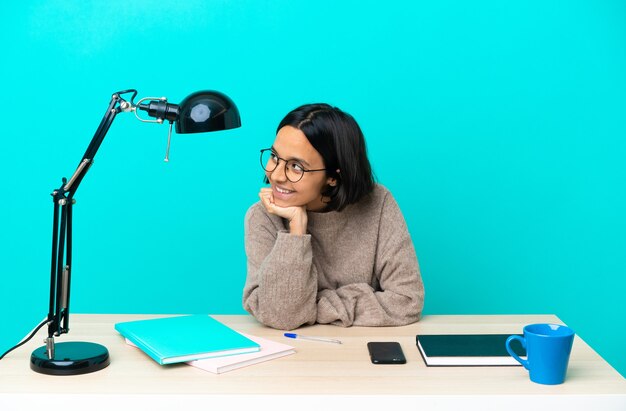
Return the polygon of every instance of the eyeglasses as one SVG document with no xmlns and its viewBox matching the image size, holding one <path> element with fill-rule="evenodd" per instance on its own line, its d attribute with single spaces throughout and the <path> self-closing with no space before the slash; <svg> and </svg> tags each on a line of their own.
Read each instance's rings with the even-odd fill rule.
<svg viewBox="0 0 626 411">
<path fill-rule="evenodd" d="M 301 180 L 305 173 L 309 172 L 326 171 L 326 169 L 306 169 L 296 160 L 287 160 L 280 157 L 270 148 L 260 150 L 261 153 L 260 160 L 262 168 L 267 172 L 271 173 L 277 168 L 281 160 L 285 162 L 285 173 L 286 177 L 290 182 L 295 183 Z"/>
</svg>

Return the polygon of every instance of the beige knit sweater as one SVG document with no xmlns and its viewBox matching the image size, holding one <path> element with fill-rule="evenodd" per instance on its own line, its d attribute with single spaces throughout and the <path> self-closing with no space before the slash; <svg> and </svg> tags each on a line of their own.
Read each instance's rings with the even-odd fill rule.
<svg viewBox="0 0 626 411">
<path fill-rule="evenodd" d="M 344 326 L 393 326 L 413 323 L 420 318 L 424 300 L 424 289 L 413 245 L 403 215 L 391 194 L 384 186 L 377 185 L 372 193 L 356 204 L 350 205 L 340 212 L 308 212 L 308 233 L 302 236 L 290 235 L 286 220 L 268 213 L 259 201 L 250 207 L 245 217 L 245 246 L 247 257 L 247 278 L 243 294 L 243 307 L 265 325 L 275 328 L 289 330 L 305 324 L 323 323 Z"/>
</svg>

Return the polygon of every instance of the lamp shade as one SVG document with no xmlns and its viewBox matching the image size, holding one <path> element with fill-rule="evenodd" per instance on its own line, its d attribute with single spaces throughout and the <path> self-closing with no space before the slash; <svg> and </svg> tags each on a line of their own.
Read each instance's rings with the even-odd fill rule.
<svg viewBox="0 0 626 411">
<path fill-rule="evenodd" d="M 239 112 L 233 101 L 227 96 L 221 92 L 208 90 L 193 93 L 185 98 L 179 105 L 179 117 L 175 125 L 176 132 L 181 134 L 217 131 L 241 127 L 241 122 Z"/>
</svg>

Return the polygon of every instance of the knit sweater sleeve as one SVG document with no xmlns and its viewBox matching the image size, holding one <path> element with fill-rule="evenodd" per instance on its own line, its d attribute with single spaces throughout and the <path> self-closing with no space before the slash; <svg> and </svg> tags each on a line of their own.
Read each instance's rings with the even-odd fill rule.
<svg viewBox="0 0 626 411">
<path fill-rule="evenodd" d="M 396 326 L 408 324 L 418 321 L 422 312 L 424 301 L 424 288 L 413 244 L 403 216 L 394 198 L 388 191 L 384 199 L 380 215 L 374 272 L 376 280 L 379 284 L 358 283 L 350 284 L 334 289 L 321 290 L 318 294 L 317 323 L 330 323 L 342 326 Z"/>
<path fill-rule="evenodd" d="M 315 323 L 316 315 L 317 274 L 312 259 L 311 235 L 293 236 L 284 230 L 280 231 L 275 222 L 257 206 L 252 206 L 245 217 L 245 247 L 247 258 L 247 277 L 243 295 L 243 307 L 260 322 L 274 328 L 288 330 L 296 328 L 302 325 Z"/>
</svg>

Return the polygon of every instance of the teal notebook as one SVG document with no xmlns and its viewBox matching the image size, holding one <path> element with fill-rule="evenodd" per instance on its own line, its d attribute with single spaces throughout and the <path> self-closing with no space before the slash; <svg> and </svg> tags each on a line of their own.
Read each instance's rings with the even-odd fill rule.
<svg viewBox="0 0 626 411">
<path fill-rule="evenodd" d="M 169 364 L 209 358 L 255 352 L 260 350 L 260 345 L 207 315 L 189 315 L 115 323 L 115 328 L 120 334 L 129 340 L 160 364 Z"/>
</svg>

